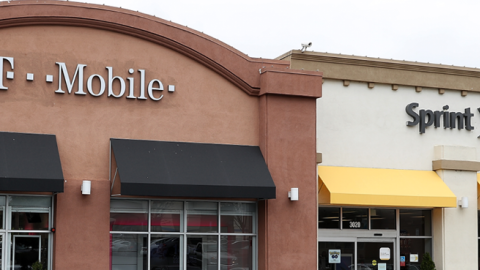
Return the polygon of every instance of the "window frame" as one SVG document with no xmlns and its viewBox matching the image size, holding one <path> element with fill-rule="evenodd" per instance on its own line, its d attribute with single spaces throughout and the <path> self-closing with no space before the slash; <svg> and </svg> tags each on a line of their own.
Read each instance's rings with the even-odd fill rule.
<svg viewBox="0 0 480 270">
<path fill-rule="evenodd" d="M 119 234 L 138 234 L 147 236 L 147 269 L 151 269 L 150 251 L 151 253 L 151 242 L 152 236 L 159 235 L 171 235 L 180 236 L 181 246 L 180 258 L 181 258 L 180 264 L 185 270 L 187 266 L 187 258 L 188 254 L 187 239 L 188 237 L 203 236 L 217 236 L 217 268 L 220 270 L 221 266 L 221 251 L 222 245 L 221 241 L 223 236 L 248 236 L 252 238 L 252 248 L 251 252 L 252 260 L 252 270 L 258 270 L 258 254 L 257 250 L 258 244 L 258 201 L 227 200 L 211 200 L 189 199 L 172 199 L 138 198 L 125 198 L 113 197 L 109 200 L 125 200 L 146 201 L 148 202 L 147 213 L 148 224 L 147 231 L 120 231 L 110 230 L 110 235 Z M 228 214 L 222 214 L 221 209 L 222 203 L 235 203 L 250 204 L 254 205 L 254 212 L 251 214 L 252 218 L 252 233 L 221 233 L 221 216 L 228 216 Z M 188 232 L 188 228 L 187 223 L 188 217 L 187 202 L 212 202 L 217 204 L 216 214 L 217 216 L 217 232 Z M 158 209 L 152 211 L 152 206 L 154 201 L 168 201 L 183 202 L 183 209 L 180 215 L 180 232 L 160 232 L 152 231 L 152 214 L 159 213 Z M 110 252 L 110 260 L 112 263 L 112 252 Z M 112 247 L 110 241 L 110 251 Z M 113 265 L 110 263 L 110 267 Z"/>
<path fill-rule="evenodd" d="M 347 206 L 325 205 L 319 205 L 318 208 L 335 208 L 339 209 L 339 228 L 319 228 L 319 222 L 317 228 L 318 235 L 317 238 L 318 242 L 326 242 L 330 241 L 347 242 L 352 241 L 354 242 L 362 238 L 366 238 L 374 236 L 382 239 L 390 238 L 395 239 L 395 255 L 399 258 L 401 251 L 400 243 L 402 239 L 429 239 L 431 242 L 431 249 L 433 252 L 433 209 L 429 208 L 403 208 L 381 207 L 371 206 L 359 207 Z M 429 230 L 431 233 L 430 235 L 410 236 L 401 236 L 400 217 L 400 212 L 403 210 L 417 210 L 430 211 L 430 226 Z M 343 228 L 343 208 L 357 208 L 368 209 L 368 229 L 357 229 Z M 395 209 L 396 229 L 371 229 L 371 209 L 381 209 Z M 398 269 L 400 261 L 397 261 L 396 264 Z M 479 212 L 479 225 L 480 223 L 480 210 Z M 480 235 L 479 237 L 479 247 L 480 245 Z M 318 220 L 320 220 L 320 216 L 318 216 Z"/>
<path fill-rule="evenodd" d="M 5 197 L 5 205 L 1 206 L 3 213 L 3 223 L 1 228 L 0 226 L 0 234 L 3 238 L 2 242 L 1 261 L 0 267 L 3 269 L 8 269 L 13 268 L 11 264 L 13 257 L 12 251 L 13 245 L 13 240 L 16 235 L 14 234 L 19 234 L 36 233 L 36 236 L 41 238 L 42 234 L 47 235 L 47 260 L 48 270 L 52 270 L 53 258 L 53 235 L 51 231 L 54 226 L 54 208 L 55 194 L 49 195 L 27 194 L 10 194 L 0 193 L 0 197 Z M 28 211 L 32 213 L 48 213 L 48 229 L 42 230 L 11 230 L 12 213 L 19 211 L 12 211 L 12 207 L 10 204 L 10 197 L 37 197 L 50 198 L 50 204 L 47 209 L 43 209 Z"/>
</svg>

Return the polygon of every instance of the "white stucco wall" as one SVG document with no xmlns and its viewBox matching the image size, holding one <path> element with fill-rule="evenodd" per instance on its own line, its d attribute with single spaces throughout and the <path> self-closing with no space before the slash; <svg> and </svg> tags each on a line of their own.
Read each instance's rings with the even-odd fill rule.
<svg viewBox="0 0 480 270">
<path fill-rule="evenodd" d="M 398 90 L 392 90 L 391 85 L 376 84 L 373 89 L 369 89 L 366 83 L 352 82 L 348 87 L 344 86 L 342 81 L 334 80 L 325 80 L 323 87 L 323 97 L 317 100 L 317 152 L 324 154 L 322 165 L 335 166 L 424 170 L 431 170 L 435 145 L 445 145 L 475 147 L 479 149 L 480 141 L 477 137 L 480 133 L 480 114 L 477 109 L 480 105 L 480 94 L 470 92 L 466 97 L 462 97 L 459 91 L 447 91 L 442 95 L 438 94 L 438 89 L 423 89 L 420 93 L 416 92 L 414 87 L 400 86 Z M 418 125 L 413 127 L 408 127 L 405 122 L 413 120 L 405 111 L 405 107 L 412 102 L 420 103 L 415 110 L 418 114 L 420 109 L 436 111 L 442 111 L 443 105 L 449 105 L 449 112 L 464 112 L 465 108 L 470 107 L 473 114 L 472 123 L 475 130 L 434 128 L 434 126 L 427 127 L 425 134 L 420 134 Z"/>
<path fill-rule="evenodd" d="M 434 259 L 438 270 L 473 269 L 478 269 L 478 253 L 477 249 L 478 247 L 477 228 L 478 220 L 476 204 L 477 197 L 476 188 L 477 184 L 475 172 L 471 172 L 447 170 L 436 171 L 444 181 L 456 195 L 458 198 L 467 197 L 470 203 L 469 208 L 441 208 L 437 211 L 434 211 L 434 221 L 433 225 L 434 233 L 434 249 Z"/>
</svg>

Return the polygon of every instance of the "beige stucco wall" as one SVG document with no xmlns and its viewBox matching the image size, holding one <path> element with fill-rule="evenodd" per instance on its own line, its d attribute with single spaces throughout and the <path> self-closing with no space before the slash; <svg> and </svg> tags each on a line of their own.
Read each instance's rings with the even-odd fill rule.
<svg viewBox="0 0 480 270">
<path fill-rule="evenodd" d="M 476 204 L 477 192 L 476 172 L 467 172 L 448 170 L 436 171 L 439 175 L 460 200 L 461 197 L 468 197 L 469 201 L 469 208 L 464 208 L 460 207 L 454 208 L 441 208 L 433 210 L 433 235 L 434 239 L 433 256 L 438 270 L 473 269 L 478 269 L 478 245 L 477 230 L 478 218 Z"/>
<path fill-rule="evenodd" d="M 449 170 L 438 170 L 437 173 L 459 200 L 463 197 L 467 197 L 469 203 L 468 207 L 463 207 L 436 209 L 433 212 L 434 260 L 437 265 L 437 269 L 442 270 L 467 269 L 478 269 L 478 260 L 474 259 L 478 257 L 478 239 L 477 233 L 478 229 L 477 192 L 477 173 L 473 171 Z M 439 145 L 434 148 L 435 160 L 476 161 L 477 155 L 476 148 L 472 147 L 451 146 Z"/>
</svg>

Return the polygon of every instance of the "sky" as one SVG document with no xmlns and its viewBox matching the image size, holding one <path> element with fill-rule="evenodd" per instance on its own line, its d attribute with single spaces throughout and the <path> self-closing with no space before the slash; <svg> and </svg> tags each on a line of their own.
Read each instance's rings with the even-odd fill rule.
<svg viewBox="0 0 480 270">
<path fill-rule="evenodd" d="M 291 1 L 279 0 L 167 0 L 87 0 L 88 3 L 103 4 L 137 11 L 175 22 L 205 33 L 230 45 L 252 57 L 275 58 L 293 49 L 301 49 L 301 44 L 310 42 L 314 45 L 307 50 L 323 52 L 440 64 L 480 68 L 480 21 L 479 17 L 480 1 L 460 0 L 453 1 L 435 0 L 334 0 L 330 1 L 316 0 Z"/>
</svg>

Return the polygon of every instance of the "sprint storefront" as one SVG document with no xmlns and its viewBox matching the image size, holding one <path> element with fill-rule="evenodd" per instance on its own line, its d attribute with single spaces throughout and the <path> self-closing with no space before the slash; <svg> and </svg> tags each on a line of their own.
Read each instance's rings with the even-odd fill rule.
<svg viewBox="0 0 480 270">
<path fill-rule="evenodd" d="M 321 53 L 292 51 L 279 58 L 290 60 L 292 68 L 321 71 L 324 75 L 323 95 L 317 102 L 318 222 L 318 269 L 403 270 L 418 270 L 425 254 L 429 253 L 439 270 L 478 269 L 477 172 L 480 168 L 480 114 L 478 109 L 480 102 L 480 71 L 476 69 Z"/>
</svg>

